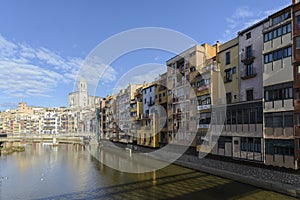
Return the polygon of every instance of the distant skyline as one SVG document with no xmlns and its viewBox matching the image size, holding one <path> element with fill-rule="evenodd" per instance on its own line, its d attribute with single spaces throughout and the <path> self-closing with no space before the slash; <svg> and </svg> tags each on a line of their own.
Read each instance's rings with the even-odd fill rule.
<svg viewBox="0 0 300 200">
<path fill-rule="evenodd" d="M 73 92 L 74 81 L 81 63 L 98 44 L 111 36 L 120 32 L 135 28 L 150 27 L 159 27 L 171 29 L 182 33 L 196 40 L 200 44 L 204 43 L 213 44 L 217 41 L 224 42 L 236 36 L 237 32 L 281 9 L 291 4 L 291 0 L 276 1 L 272 0 L 256 0 L 250 1 L 240 0 L 220 1 L 216 2 L 210 1 L 173 1 L 169 0 L 163 1 L 139 1 L 135 0 L 125 1 L 101 1 L 91 0 L 85 1 L 81 0 L 75 1 L 67 0 L 63 1 L 53 0 L 38 1 L 30 0 L 25 1 L 7 0 L 1 0 L 0 17 L 0 110 L 15 108 L 20 101 L 26 101 L 28 105 L 50 107 L 68 106 L 68 93 Z M 170 53 L 157 50 L 146 49 L 148 50 L 135 51 L 121 57 L 111 64 L 112 68 L 107 73 L 107 80 L 99 85 L 95 95 L 103 97 L 112 93 L 115 85 L 124 74 L 137 66 L 149 63 L 165 64 L 165 61 L 174 56 Z M 141 80 L 150 80 L 163 71 L 157 68 L 147 69 L 149 76 L 144 76 Z"/>
</svg>

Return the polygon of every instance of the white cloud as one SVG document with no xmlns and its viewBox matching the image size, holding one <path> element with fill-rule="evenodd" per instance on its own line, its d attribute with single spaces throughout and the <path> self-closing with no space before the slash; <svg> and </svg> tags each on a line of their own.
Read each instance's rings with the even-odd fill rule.
<svg viewBox="0 0 300 200">
<path fill-rule="evenodd" d="M 121 89 L 125 88 L 130 84 L 137 84 L 150 83 L 154 81 L 159 75 L 165 73 L 166 71 L 166 66 L 156 63 L 152 63 L 154 64 L 147 64 L 141 65 L 132 69 L 126 73 L 119 79 L 114 88 L 113 93 L 118 93 Z"/>
<path fill-rule="evenodd" d="M 89 55 L 86 60 L 84 60 L 79 71 L 78 70 L 78 74 L 77 78 L 86 80 L 89 86 L 89 90 L 90 92 L 94 91 L 97 87 L 99 82 L 103 85 L 112 82 L 116 80 L 117 76 L 117 71 L 112 67 L 108 65 L 106 65 L 102 58 L 97 55 Z"/>
<path fill-rule="evenodd" d="M 291 5 L 289 4 L 284 6 L 269 10 L 258 10 L 252 11 L 249 7 L 245 6 L 237 8 L 234 13 L 230 17 L 226 19 L 227 24 L 227 28 L 223 33 L 222 37 L 224 37 L 219 41 L 224 42 L 225 42 L 235 37 L 238 32 L 256 23 L 272 14 L 286 6 Z"/>
<path fill-rule="evenodd" d="M 6 97 L 19 97 L 17 98 L 40 96 L 40 97 L 51 96 L 51 93 L 57 88 L 60 83 L 67 83 L 75 80 L 78 71 L 83 60 L 77 57 L 71 57 L 63 58 L 58 52 L 52 51 L 44 47 L 34 48 L 27 44 L 9 41 L 0 34 L 0 89 L 2 93 L 6 95 Z"/>
<path fill-rule="evenodd" d="M 237 19 L 246 18 L 252 17 L 254 16 L 254 12 L 252 11 L 250 11 L 249 7 L 239 7 L 241 8 L 237 8 L 233 16 L 233 17 Z"/>
</svg>

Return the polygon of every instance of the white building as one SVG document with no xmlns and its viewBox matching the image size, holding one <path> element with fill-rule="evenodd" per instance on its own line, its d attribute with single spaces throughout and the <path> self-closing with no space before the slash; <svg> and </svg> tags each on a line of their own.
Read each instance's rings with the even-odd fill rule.
<svg viewBox="0 0 300 200">
<path fill-rule="evenodd" d="M 58 115 L 54 109 L 48 109 L 45 113 L 43 118 L 42 129 L 42 133 L 45 134 L 58 134 L 58 132 L 60 125 L 60 121 Z"/>
</svg>

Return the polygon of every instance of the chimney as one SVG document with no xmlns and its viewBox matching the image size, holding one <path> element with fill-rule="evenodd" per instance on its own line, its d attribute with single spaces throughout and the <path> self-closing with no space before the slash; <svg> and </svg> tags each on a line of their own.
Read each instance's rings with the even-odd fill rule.
<svg viewBox="0 0 300 200">
<path fill-rule="evenodd" d="M 292 4 L 294 5 L 298 3 L 298 0 L 292 0 Z"/>
</svg>

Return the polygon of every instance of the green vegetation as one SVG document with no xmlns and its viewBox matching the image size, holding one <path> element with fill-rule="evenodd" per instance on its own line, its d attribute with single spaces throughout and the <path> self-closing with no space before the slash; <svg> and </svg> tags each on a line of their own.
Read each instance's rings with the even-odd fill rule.
<svg viewBox="0 0 300 200">
<path fill-rule="evenodd" d="M 8 155 L 6 154 L 10 154 L 14 152 L 23 152 L 25 151 L 25 147 L 23 146 L 13 146 L 9 147 L 0 147 L 0 150 L 1 154 Z"/>
</svg>

